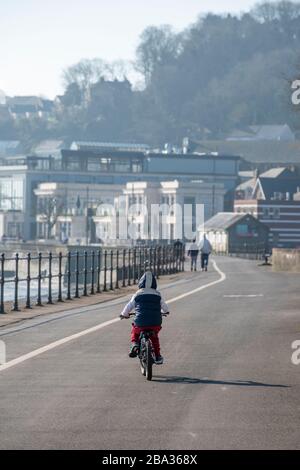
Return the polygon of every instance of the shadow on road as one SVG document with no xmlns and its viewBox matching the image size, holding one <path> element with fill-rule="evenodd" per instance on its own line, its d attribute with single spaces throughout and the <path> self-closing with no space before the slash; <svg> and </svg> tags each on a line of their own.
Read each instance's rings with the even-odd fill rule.
<svg viewBox="0 0 300 470">
<path fill-rule="evenodd" d="M 270 384 L 251 381 L 238 380 L 234 381 L 213 380 L 209 379 L 203 379 L 187 377 L 165 376 L 156 376 L 152 378 L 154 382 L 166 383 L 191 384 L 220 385 L 254 387 L 259 387 L 282 388 L 289 388 L 289 385 L 275 384 Z"/>
</svg>

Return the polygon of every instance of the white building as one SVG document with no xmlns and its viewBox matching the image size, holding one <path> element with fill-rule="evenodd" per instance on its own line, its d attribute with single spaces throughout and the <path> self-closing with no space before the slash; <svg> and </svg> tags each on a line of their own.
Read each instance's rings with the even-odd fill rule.
<svg viewBox="0 0 300 470">
<path fill-rule="evenodd" d="M 23 236 L 24 215 L 23 212 L 16 210 L 11 210 L 7 211 L 0 211 L 0 240 L 4 241 L 11 240 L 22 240 Z"/>
<path fill-rule="evenodd" d="M 225 190 L 222 184 L 205 183 L 201 181 L 180 182 L 176 180 L 163 182 L 140 182 L 128 183 L 122 191 L 122 195 L 115 199 L 115 208 L 102 208 L 93 219 L 98 228 L 96 232 L 102 234 L 101 238 L 105 238 L 109 244 L 126 244 L 131 240 L 149 240 L 153 241 L 164 240 L 172 241 L 178 238 L 192 238 L 191 232 L 196 233 L 197 224 L 202 223 L 216 213 L 224 209 L 224 200 Z"/>
<path fill-rule="evenodd" d="M 41 183 L 34 192 L 37 197 L 37 238 L 44 239 L 54 238 L 54 239 L 72 244 L 86 244 L 98 241 L 93 217 L 96 213 L 99 206 L 104 205 L 114 206 L 116 197 L 121 193 L 122 187 L 119 185 L 100 184 L 90 185 L 67 183 Z"/>
</svg>

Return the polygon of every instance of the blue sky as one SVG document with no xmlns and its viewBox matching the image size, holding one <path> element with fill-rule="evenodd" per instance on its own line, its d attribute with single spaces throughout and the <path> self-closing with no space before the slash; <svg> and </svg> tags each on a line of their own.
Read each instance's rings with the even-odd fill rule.
<svg viewBox="0 0 300 470">
<path fill-rule="evenodd" d="M 108 61 L 120 59 L 129 60 L 134 59 L 134 54 L 140 33 L 149 25 L 171 24 L 175 29 L 182 30 L 196 19 L 199 14 L 210 11 L 219 12 L 234 12 L 247 11 L 254 4 L 255 0 L 224 1 L 220 0 L 203 1 L 199 0 L 0 0 L 0 87 L 7 95 L 28 94 L 43 94 L 51 98 L 62 91 L 61 72 L 63 68 L 77 62 L 82 58 L 90 58 L 99 57 Z"/>
</svg>

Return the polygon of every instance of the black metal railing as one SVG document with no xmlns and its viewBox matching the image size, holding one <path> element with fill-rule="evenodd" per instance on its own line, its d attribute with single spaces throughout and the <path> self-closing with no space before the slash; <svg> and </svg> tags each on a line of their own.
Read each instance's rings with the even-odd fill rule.
<svg viewBox="0 0 300 470">
<path fill-rule="evenodd" d="M 18 311 L 22 308 L 30 309 L 36 306 L 40 306 L 91 296 L 105 292 L 117 290 L 123 287 L 137 284 L 138 280 L 146 269 L 151 269 L 157 277 L 168 275 L 184 271 L 184 248 L 180 249 L 170 246 L 157 246 L 152 248 L 145 247 L 117 249 L 103 249 L 95 251 L 79 251 L 64 253 L 39 253 L 35 255 L 30 253 L 23 255 L 17 253 L 13 256 L 8 256 L 2 252 L 0 259 L 0 314 L 4 314 L 7 310 Z"/>
</svg>

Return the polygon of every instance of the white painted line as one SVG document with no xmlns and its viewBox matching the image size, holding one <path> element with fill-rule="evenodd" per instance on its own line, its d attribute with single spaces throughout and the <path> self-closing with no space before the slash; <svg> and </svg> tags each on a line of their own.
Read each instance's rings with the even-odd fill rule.
<svg viewBox="0 0 300 470">
<path fill-rule="evenodd" d="M 37 349 L 31 352 L 21 356 L 4 364 L 0 365 L 0 372 L 8 369 L 24 362 L 56 348 L 69 342 L 79 338 L 95 332 L 101 329 L 120 321 L 120 318 L 116 318 L 97 325 L 91 328 L 82 331 L 67 337 L 61 339 L 51 343 L 43 347 Z M 212 261 L 216 271 L 220 274 L 220 278 L 213 282 L 207 284 L 174 298 L 165 301 L 169 304 L 173 303 L 184 298 L 194 294 L 219 283 L 224 281 L 226 279 L 226 275 L 219 269 L 215 261 Z"/>
<path fill-rule="evenodd" d="M 165 301 L 169 304 L 170 304 L 182 299 L 199 292 L 205 289 L 213 286 L 224 281 L 226 279 L 226 275 L 219 269 L 215 261 L 212 261 L 213 264 L 215 269 L 220 275 L 220 279 L 219 279 L 208 284 L 202 286 L 186 293 L 172 299 Z"/>
<path fill-rule="evenodd" d="M 50 343 L 50 344 L 43 347 L 37 349 L 31 352 L 21 356 L 4 364 L 0 365 L 0 372 L 37 356 L 53 349 L 64 344 L 81 337 L 94 332 L 103 328 L 119 321 L 119 318 L 115 318 L 115 319 L 105 322 L 83 331 L 54 342 Z"/>
<path fill-rule="evenodd" d="M 264 297 L 264 295 L 262 294 L 232 294 L 230 295 L 223 295 L 224 298 L 253 298 Z"/>
</svg>

